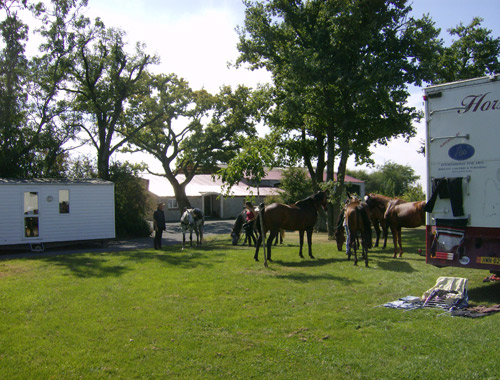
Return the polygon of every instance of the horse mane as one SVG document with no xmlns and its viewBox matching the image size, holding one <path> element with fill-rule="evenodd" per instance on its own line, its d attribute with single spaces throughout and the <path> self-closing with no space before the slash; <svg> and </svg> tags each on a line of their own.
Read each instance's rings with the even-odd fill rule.
<svg viewBox="0 0 500 380">
<path fill-rule="evenodd" d="M 365 201 L 367 197 L 375 200 L 381 202 L 386 203 L 386 204 L 398 198 L 392 198 L 388 196 L 383 195 L 374 193 L 370 193 L 365 196 Z"/>
<path fill-rule="evenodd" d="M 323 191 L 319 191 L 305 198 L 294 203 L 293 205 L 299 207 L 299 208 L 306 204 L 310 203 L 311 202 L 315 203 L 321 201 L 321 199 L 319 199 L 320 193 L 322 198 L 323 196 L 324 198 L 324 193 Z"/>
</svg>

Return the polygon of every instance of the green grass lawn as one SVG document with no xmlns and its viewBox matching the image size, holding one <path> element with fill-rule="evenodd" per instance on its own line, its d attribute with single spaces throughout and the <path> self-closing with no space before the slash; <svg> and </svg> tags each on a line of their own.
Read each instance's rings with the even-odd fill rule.
<svg viewBox="0 0 500 380">
<path fill-rule="evenodd" d="M 163 251 L 148 250 L 105 254 L 90 253 L 0 261 L 0 379 L 370 379 L 498 379 L 500 375 L 499 340 L 500 314 L 474 319 L 451 317 L 438 308 L 402 311 L 379 306 L 407 295 L 421 296 L 440 276 L 468 277 L 470 304 L 500 304 L 500 284 L 482 283 L 489 272 L 456 268 L 439 269 L 426 264 L 418 249 L 425 250 L 423 229 L 403 231 L 404 257 L 393 260 L 390 246 L 371 250 L 369 269 L 362 262 L 355 268 L 325 235 L 315 234 L 313 248 L 315 260 L 299 259 L 297 233 L 287 233 L 284 246 L 273 249 L 273 263 L 267 268 L 253 261 L 253 248 L 230 246 L 229 236 L 210 240 L 202 248 L 181 250 L 179 246 L 166 247 Z"/>
</svg>

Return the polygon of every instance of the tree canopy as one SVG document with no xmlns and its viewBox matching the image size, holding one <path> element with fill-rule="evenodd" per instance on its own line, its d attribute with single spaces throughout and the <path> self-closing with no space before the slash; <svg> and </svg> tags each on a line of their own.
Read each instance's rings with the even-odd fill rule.
<svg viewBox="0 0 500 380">
<path fill-rule="evenodd" d="M 415 19 L 409 16 L 411 8 L 405 0 L 383 1 L 293 1 L 271 0 L 266 2 L 246 1 L 245 25 L 239 28 L 239 63 L 247 62 L 254 68 L 264 67 L 271 72 L 276 90 L 277 106 L 272 120 L 289 120 L 293 118 L 294 122 L 277 126 L 302 141 L 297 150 L 301 152 L 308 168 L 314 151 L 311 147 L 318 148 L 317 154 L 326 154 L 326 159 L 316 157 L 319 163 L 326 161 L 327 180 L 333 180 L 334 162 L 338 159 L 338 182 L 335 199 L 339 205 L 343 189 L 347 158 L 353 154 L 359 162 L 371 161 L 369 148 L 372 143 L 386 144 L 390 138 L 398 136 L 412 137 L 415 132 L 412 122 L 420 117 L 419 111 L 407 104 L 409 84 L 419 84 L 430 78 L 429 67 L 439 45 L 438 32 L 429 18 Z M 329 212 L 329 232 L 333 233 L 333 213 Z M 311 173 L 311 178 L 322 179 L 322 174 Z"/>
</svg>

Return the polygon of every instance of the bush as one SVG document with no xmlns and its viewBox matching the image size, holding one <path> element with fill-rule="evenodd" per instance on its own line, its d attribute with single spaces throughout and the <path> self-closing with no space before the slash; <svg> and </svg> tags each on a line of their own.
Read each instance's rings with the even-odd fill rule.
<svg viewBox="0 0 500 380">
<path fill-rule="evenodd" d="M 117 237 L 148 237 L 151 233 L 151 229 L 149 223 L 144 219 L 147 211 L 147 196 L 146 191 L 137 175 L 138 169 L 133 167 L 128 163 L 113 163 L 110 169 L 110 180 L 115 183 L 115 221 Z"/>
</svg>

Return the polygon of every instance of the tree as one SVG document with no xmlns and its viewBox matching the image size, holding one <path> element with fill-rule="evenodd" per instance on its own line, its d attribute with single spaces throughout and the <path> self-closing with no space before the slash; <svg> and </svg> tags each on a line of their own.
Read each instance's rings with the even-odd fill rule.
<svg viewBox="0 0 500 380">
<path fill-rule="evenodd" d="M 376 168 L 378 169 L 371 173 L 361 170 L 348 170 L 349 175 L 361 180 L 365 181 L 365 193 L 376 193 L 392 197 L 402 197 L 406 194 L 411 194 L 418 197 L 418 187 L 417 182 L 420 177 L 416 175 L 414 170 L 411 166 L 398 164 L 391 161 L 389 161 Z"/>
<path fill-rule="evenodd" d="M 71 104 L 81 120 L 81 128 L 85 133 L 90 143 L 97 151 L 97 165 L 99 177 L 103 179 L 109 179 L 109 169 L 110 157 L 127 143 L 130 138 L 146 126 L 161 117 L 161 113 L 144 115 L 140 120 L 127 112 L 131 102 L 138 97 L 147 97 L 151 88 L 148 82 L 149 78 L 147 68 L 151 65 L 157 64 L 159 60 L 156 56 L 146 54 L 144 44 L 136 44 L 134 53 L 128 53 L 124 40 L 125 32 L 117 29 L 106 29 L 101 20 L 97 19 L 93 25 L 89 20 L 82 20 L 77 26 L 76 48 L 71 58 L 73 63 L 68 69 L 69 79 L 63 88 L 68 96 L 67 101 Z"/>
<path fill-rule="evenodd" d="M 333 234 L 333 210 L 337 210 L 344 187 L 344 179 L 348 156 L 354 154 L 359 162 L 370 161 L 370 148 L 371 143 L 387 144 L 390 138 L 397 136 L 411 137 L 415 132 L 412 122 L 420 116 L 416 110 L 405 103 L 409 95 L 408 84 L 421 82 L 429 76 L 428 67 L 436 53 L 440 42 L 432 22 L 427 17 L 417 20 L 409 17 L 410 8 L 404 0 L 384 1 L 379 0 L 349 1 L 294 1 L 272 0 L 267 2 L 245 1 L 246 8 L 245 27 L 239 29 L 240 40 L 238 46 L 241 54 L 236 63 L 248 62 L 252 68 L 264 67 L 271 71 L 278 96 L 276 110 L 284 114 L 276 116 L 274 120 L 286 120 L 291 114 L 296 122 L 289 124 L 293 131 L 303 142 L 302 153 L 306 161 L 311 158 L 311 144 L 325 148 L 318 153 L 326 153 L 326 159 L 317 155 L 318 163 L 326 163 L 327 180 L 333 181 L 334 163 L 338 157 L 337 180 L 334 196 L 336 207 L 329 209 L 329 233 Z M 323 172 L 310 173 L 312 178 L 323 179 Z M 292 104 L 296 110 L 288 114 Z"/>
<path fill-rule="evenodd" d="M 146 237 L 151 235 L 151 229 L 145 218 L 148 207 L 148 203 L 146 190 L 141 181 L 138 174 L 140 168 L 128 163 L 120 163 L 116 162 L 111 164 L 110 169 L 110 180 L 115 183 L 115 217 L 116 233 L 118 237 Z"/>
<path fill-rule="evenodd" d="M 232 159 L 228 163 L 227 167 L 222 167 L 218 173 L 226 185 L 225 189 L 226 195 L 230 195 L 230 191 L 231 187 L 241 181 L 243 177 L 249 179 L 251 185 L 258 187 L 262 179 L 266 176 L 266 171 L 271 169 L 275 165 L 274 144 L 265 138 L 251 137 L 242 141 L 242 146 Z M 255 194 L 257 197 L 261 194 Z"/>
<path fill-rule="evenodd" d="M 240 86 L 233 91 L 230 87 L 222 87 L 218 95 L 211 95 L 206 90 L 193 91 L 185 80 L 173 74 L 153 76 L 151 82 L 154 90 L 149 98 L 137 97 L 129 111 L 141 119 L 145 115 L 161 113 L 162 117 L 134 135 L 129 141 L 139 150 L 148 152 L 162 164 L 163 173 L 153 173 L 165 176 L 172 186 L 181 212 L 186 207 L 191 207 L 185 192 L 185 188 L 195 175 L 200 172 L 213 173 L 218 169 L 218 164 L 228 162 L 240 147 L 244 136 L 255 134 L 255 108 L 250 89 Z M 184 174 L 183 178 L 177 174 Z"/>
<path fill-rule="evenodd" d="M 303 168 L 294 167 L 290 167 L 282 172 L 282 179 L 280 184 L 280 188 L 284 191 L 281 195 L 285 204 L 291 204 L 303 199 L 312 194 L 313 192 L 312 180 L 308 176 L 307 170 Z"/>
<path fill-rule="evenodd" d="M 432 83 L 443 83 L 474 78 L 500 72 L 500 37 L 493 38 L 490 30 L 481 27 L 482 18 L 475 17 L 468 26 L 461 23 L 457 26 L 448 30 L 451 36 L 456 36 L 459 38 L 454 40 L 450 46 L 442 48 L 439 58 L 436 65 L 436 78 Z"/>
<path fill-rule="evenodd" d="M 11 8 L 6 4 L 3 6 L 7 17 L 0 23 L 0 28 L 5 46 L 2 50 L 0 57 L 0 177 L 23 177 L 27 172 L 28 161 L 25 156 L 31 151 L 29 135 L 31 131 L 23 127 L 26 120 L 24 105 L 28 98 L 25 86 L 28 69 L 28 61 L 25 55 L 25 42 L 27 38 L 28 28 Z M 13 6 L 14 1 L 9 5 Z"/>
<path fill-rule="evenodd" d="M 61 147 L 74 136 L 75 127 L 66 105 L 59 100 L 58 86 L 64 78 L 67 59 L 71 46 L 66 39 L 68 25 L 80 19 L 79 12 L 87 1 L 54 1 L 51 8 L 41 4 L 29 5 L 27 1 L 11 1 L 0 3 L 0 10 L 5 11 L 5 18 L 0 24 L 0 28 L 5 45 L 0 54 L 0 177 L 36 177 L 60 176 L 64 169 L 65 150 Z M 41 18 L 44 26 L 38 31 L 45 40 L 40 47 L 40 55 L 31 58 L 25 57 L 25 45 L 28 38 L 28 27 L 18 15 L 18 11 L 31 10 L 35 16 Z"/>
</svg>

